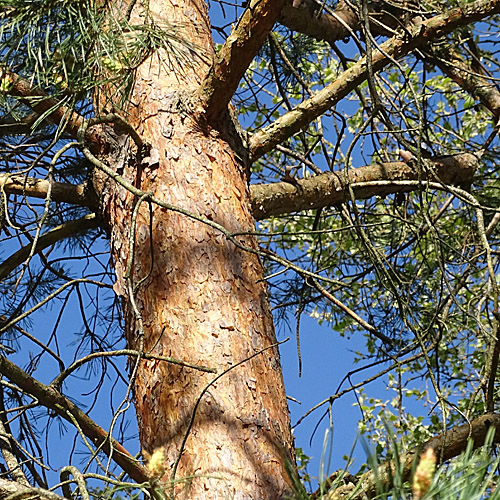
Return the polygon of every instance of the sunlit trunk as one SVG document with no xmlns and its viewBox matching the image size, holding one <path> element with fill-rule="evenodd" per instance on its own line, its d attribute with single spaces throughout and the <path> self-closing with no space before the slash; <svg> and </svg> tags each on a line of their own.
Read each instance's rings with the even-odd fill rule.
<svg viewBox="0 0 500 500">
<path fill-rule="evenodd" d="M 138 199 L 113 181 L 102 185 L 103 211 L 110 227 L 112 252 L 117 276 L 116 292 L 123 297 L 126 333 L 129 347 L 214 368 L 220 373 L 276 342 L 261 263 L 255 255 L 239 249 L 222 234 L 202 222 L 172 211 L 142 203 L 137 215 L 131 282 L 137 289 L 131 302 L 127 277 L 132 217 Z M 214 56 L 205 3 L 196 1 L 155 1 L 149 2 L 150 14 L 159 22 L 179 23 L 183 37 L 194 44 L 197 55 L 176 59 L 162 50 L 139 67 L 129 110 L 131 123 L 153 147 L 144 159 L 138 161 L 134 153 L 121 160 L 113 153 L 124 177 L 141 189 L 172 205 L 183 208 L 205 220 L 214 221 L 235 234 L 254 230 L 245 171 L 233 149 L 238 142 L 229 121 L 216 129 L 200 123 L 199 110 L 190 96 L 200 83 Z M 206 393 L 201 400 L 178 465 L 175 488 L 176 498 L 206 498 L 277 499 L 282 497 L 290 490 L 283 464 L 291 455 L 292 442 L 278 350 L 275 346 L 266 350 L 222 376 Z M 134 383 L 141 447 L 150 454 L 163 446 L 165 454 L 165 473 L 162 478 L 168 485 L 202 389 L 216 376 L 159 360 L 144 360 L 139 363 Z M 257 248 L 255 238 L 246 235 L 237 238 L 246 247 Z M 142 7 L 136 5 L 132 18 L 139 23 Z M 142 319 L 134 312 L 133 301 Z"/>
</svg>

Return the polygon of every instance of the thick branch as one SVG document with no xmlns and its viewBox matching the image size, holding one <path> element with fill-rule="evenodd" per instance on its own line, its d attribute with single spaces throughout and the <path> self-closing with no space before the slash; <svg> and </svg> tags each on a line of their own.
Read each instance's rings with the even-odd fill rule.
<svg viewBox="0 0 500 500">
<path fill-rule="evenodd" d="M 492 114 L 496 122 L 500 119 L 500 92 L 497 87 L 490 82 L 488 77 L 477 73 L 471 69 L 471 65 L 463 60 L 457 53 L 450 49 L 443 48 L 438 51 L 430 49 L 428 57 L 426 53 L 426 60 L 436 65 L 462 88 L 483 104 Z"/>
<path fill-rule="evenodd" d="M 305 179 L 297 179 L 297 186 L 287 182 L 280 182 L 269 184 L 250 185 L 253 215 L 257 221 L 272 216 L 281 215 L 304 210 L 341 204 L 349 199 L 348 186 L 343 177 L 343 173 L 329 172 Z M 410 164 L 399 162 L 392 162 L 360 167 L 349 171 L 349 182 L 357 199 L 364 199 L 376 196 L 384 196 L 394 193 L 414 190 L 415 187 L 396 185 L 390 186 L 386 185 L 382 186 L 358 187 L 355 183 L 385 181 L 405 181 L 418 179 L 417 170 Z M 460 185 L 470 184 L 477 166 L 477 159 L 474 155 L 466 153 L 427 161 L 426 168 L 428 175 L 422 180 L 433 181 L 439 180 L 445 184 Z M 21 194 L 38 198 L 46 198 L 48 186 L 47 181 L 30 178 L 8 176 L 3 189 L 7 193 Z M 57 183 L 52 183 L 52 199 L 96 209 L 96 205 L 85 192 L 85 186 Z"/>
<path fill-rule="evenodd" d="M 353 32 L 358 31 L 360 27 L 360 21 L 356 12 L 344 1 L 339 1 L 335 10 L 328 13 L 317 11 L 319 2 L 311 0 L 302 0 L 301 6 L 297 8 L 289 4 L 285 5 L 278 20 L 283 25 L 290 29 L 301 33 L 316 39 L 325 41 L 331 44 L 351 36 Z M 370 28 L 372 35 L 392 36 L 396 27 L 402 24 L 397 22 L 405 11 L 397 8 L 396 4 L 384 3 L 384 10 L 380 11 L 380 2 L 373 2 L 368 5 L 371 23 Z"/>
<path fill-rule="evenodd" d="M 63 202 L 80 206 L 85 206 L 94 210 L 97 204 L 91 199 L 90 192 L 86 184 L 73 185 L 75 184 L 52 182 L 45 180 L 15 175 L 4 174 L 0 176 L 0 185 L 6 194 L 13 194 L 38 198 L 46 198 L 48 190 L 51 185 L 51 200 L 57 202 Z"/>
<path fill-rule="evenodd" d="M 311 8 L 306 7 L 297 8 L 289 4 L 284 7 L 279 18 L 279 22 L 290 29 L 299 32 L 316 39 L 325 41 L 331 44 L 347 37 L 356 29 L 359 22 L 357 15 L 351 8 L 344 3 L 339 3 L 333 15 L 324 13 L 319 15 Z"/>
<path fill-rule="evenodd" d="M 18 98 L 25 104 L 31 108 L 39 116 L 46 115 L 47 120 L 62 127 L 66 133 L 75 138 L 79 129 L 85 119 L 80 115 L 70 108 L 61 104 L 59 100 L 51 97 L 46 93 L 36 88 L 27 80 L 12 72 L 0 66 L 0 77 L 4 80 L 9 82 L 8 95 Z M 98 148 L 99 144 L 106 140 L 100 138 L 98 128 L 94 126 L 92 133 L 88 134 L 86 138 L 92 149 Z"/>
<path fill-rule="evenodd" d="M 52 410 L 73 425 L 76 422 L 84 435 L 90 439 L 95 447 L 100 449 L 109 456 L 135 481 L 139 483 L 148 482 L 150 478 L 146 469 L 119 443 L 82 411 L 72 402 L 61 394 L 55 387 L 45 385 L 25 372 L 19 367 L 4 357 L 0 355 L 0 373 L 28 394 L 35 398 L 40 404 Z"/>
<path fill-rule="evenodd" d="M 419 176 L 416 168 L 410 164 L 402 162 L 380 163 L 349 170 L 349 179 L 345 181 L 343 172 L 328 172 L 304 179 L 297 179 L 297 185 L 286 182 L 280 182 L 272 184 L 259 184 L 251 186 L 251 193 L 253 213 L 257 221 L 273 215 L 280 215 L 302 210 L 318 208 L 340 204 L 350 199 L 348 187 L 350 184 L 357 199 L 364 199 L 376 196 L 384 196 L 397 192 L 412 191 L 415 187 L 397 185 L 391 186 L 386 185 L 376 186 L 376 181 L 399 181 L 418 180 Z M 478 161 L 474 154 L 466 153 L 425 161 L 424 181 L 439 181 L 448 185 L 471 184 Z M 356 183 L 374 182 L 373 186 L 356 186 Z"/>
<path fill-rule="evenodd" d="M 249 148 L 251 159 L 256 160 L 284 140 L 297 132 L 337 103 L 346 96 L 367 78 L 368 73 L 366 57 L 363 57 L 345 72 L 335 81 L 279 118 L 272 124 L 259 131 L 250 139 Z M 372 71 L 378 71 L 390 64 L 393 60 L 405 55 L 416 48 L 424 45 L 439 37 L 449 33 L 460 26 L 483 19 L 487 16 L 500 12 L 500 0 L 477 0 L 476 2 L 453 9 L 424 21 L 420 24 L 413 24 L 382 44 L 379 49 L 374 50 L 372 56 Z"/>
<path fill-rule="evenodd" d="M 98 227 L 98 223 L 95 214 L 90 214 L 82 218 L 69 221 L 47 232 L 38 238 L 35 250 L 37 254 L 46 248 L 62 240 L 94 228 Z M 21 248 L 0 264 L 0 281 L 6 278 L 13 270 L 24 262 L 30 256 L 32 249 L 32 243 Z"/>
<path fill-rule="evenodd" d="M 208 121 L 212 122 L 218 119 L 225 111 L 240 81 L 248 67 L 267 37 L 287 0 L 250 0 L 249 6 L 244 12 L 237 25 L 232 32 L 217 55 L 215 62 L 204 81 L 199 92 Z"/>
<path fill-rule="evenodd" d="M 8 79 L 11 85 L 8 92 L 11 95 L 19 98 L 39 115 L 48 114 L 47 118 L 52 122 L 58 124 L 65 124 L 65 129 L 71 136 L 75 137 L 84 117 L 82 117 L 69 108 L 60 105 L 59 101 L 47 95 L 46 93 L 34 88 L 28 80 L 24 79 L 12 72 L 5 70 L 3 72 L 3 78 Z"/>
<path fill-rule="evenodd" d="M 480 417 L 467 424 L 455 427 L 429 440 L 419 447 L 415 448 L 404 454 L 399 459 L 402 469 L 403 481 L 409 480 L 414 462 L 426 449 L 433 448 L 437 458 L 443 462 L 447 461 L 465 451 L 470 439 L 473 443 L 473 449 L 483 446 L 490 427 L 495 427 L 494 443 L 500 443 L 500 415 L 491 413 Z M 391 462 L 380 466 L 376 472 L 370 471 L 362 475 L 359 479 L 362 486 L 357 494 L 351 497 L 354 484 L 342 486 L 324 496 L 325 500 L 342 500 L 348 497 L 352 500 L 356 500 L 364 498 L 372 498 L 376 493 L 377 482 L 390 485 L 394 476 L 390 471 L 394 471 L 394 464 Z"/>
</svg>

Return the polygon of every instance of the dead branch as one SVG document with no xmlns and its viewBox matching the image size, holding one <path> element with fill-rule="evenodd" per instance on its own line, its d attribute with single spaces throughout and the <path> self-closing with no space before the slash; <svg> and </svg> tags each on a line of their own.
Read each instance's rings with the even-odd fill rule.
<svg viewBox="0 0 500 500">
<path fill-rule="evenodd" d="M 329 172 L 305 179 L 297 179 L 297 187 L 287 182 L 280 183 L 250 185 L 253 215 L 257 221 L 271 216 L 282 215 L 298 211 L 341 204 L 349 198 L 347 186 L 351 183 L 357 199 L 364 199 L 376 196 L 386 196 L 393 193 L 412 191 L 415 187 L 397 185 L 391 186 L 384 185 L 367 187 L 356 187 L 356 183 L 364 182 L 418 180 L 417 170 L 409 164 L 402 162 L 394 162 L 365 166 L 350 170 L 348 183 L 343 181 L 343 174 Z M 427 181 L 439 180 L 445 184 L 455 185 L 470 184 L 477 166 L 477 159 L 473 154 L 464 154 L 429 160 Z M 4 193 L 22 194 L 39 198 L 46 198 L 48 181 L 18 176 L 0 176 L 0 184 L 5 178 Z M 86 190 L 86 186 L 57 183 L 52 183 L 52 200 L 64 202 L 96 209 L 96 204 Z M 0 270 L 0 277 L 5 275 Z"/>
<path fill-rule="evenodd" d="M 150 480 L 148 472 L 125 448 L 98 425 L 84 412 L 68 399 L 60 393 L 58 389 L 52 386 L 47 386 L 28 374 L 15 364 L 6 358 L 0 356 L 0 373 L 25 392 L 35 398 L 40 404 L 53 411 L 58 415 L 73 425 L 75 421 L 85 436 L 89 438 L 96 448 L 101 450 L 111 458 L 135 481 L 139 483 L 145 483 Z"/>
<path fill-rule="evenodd" d="M 68 500 L 63 497 L 51 491 L 40 488 L 37 488 L 25 485 L 18 482 L 12 481 L 2 478 L 0 478 L 0 499 L 5 499 L 18 500 L 26 498 L 35 498 L 41 500 Z"/>
<path fill-rule="evenodd" d="M 491 113 L 496 123 L 500 118 L 500 92 L 496 86 L 490 82 L 488 77 L 473 71 L 470 64 L 463 59 L 460 55 L 450 48 L 443 47 L 438 50 L 431 48 L 425 51 L 426 60 L 436 65 L 448 76 L 456 83 L 475 98 L 479 100 Z"/>
<path fill-rule="evenodd" d="M 91 229 L 98 228 L 98 223 L 95 214 L 90 214 L 79 219 L 69 221 L 47 232 L 37 239 L 35 253 L 41 252 L 48 247 L 62 240 Z M 5 279 L 13 270 L 24 262 L 30 255 L 32 248 L 32 244 L 28 244 L 17 251 L 0 264 L 0 280 Z"/>
<path fill-rule="evenodd" d="M 34 197 L 35 198 L 46 198 L 51 183 L 51 200 L 57 202 L 62 202 L 69 203 L 73 205 L 84 206 L 94 209 L 97 208 L 95 203 L 90 195 L 90 191 L 86 184 L 81 184 L 75 185 L 67 183 L 62 183 L 54 182 L 50 183 L 46 180 L 18 175 L 4 174 L 0 176 L 0 185 L 5 193 Z"/>
</svg>

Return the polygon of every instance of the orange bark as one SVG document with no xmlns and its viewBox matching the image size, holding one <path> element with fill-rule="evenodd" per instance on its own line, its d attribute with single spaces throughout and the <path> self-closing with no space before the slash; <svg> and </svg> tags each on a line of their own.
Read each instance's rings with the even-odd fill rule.
<svg viewBox="0 0 500 500">
<path fill-rule="evenodd" d="M 112 253 L 117 277 L 115 291 L 124 298 L 125 327 L 129 347 L 217 368 L 219 373 L 276 341 L 261 264 L 256 256 L 239 250 L 214 229 L 180 214 L 154 207 L 150 230 L 150 211 L 147 203 L 142 204 L 137 218 L 132 273 L 134 285 L 147 276 L 134 295 L 144 326 L 144 338 L 128 294 L 126 274 L 132 213 L 137 200 L 121 186 L 109 182 L 102 190 L 103 211 L 110 225 Z M 184 24 L 183 35 L 198 46 L 201 55 L 189 64 L 170 59 L 163 53 L 154 56 L 138 69 L 136 85 L 130 102 L 130 121 L 152 146 L 149 156 L 139 165 L 132 155 L 120 162 L 115 154 L 115 168 L 121 168 L 126 179 L 163 200 L 223 225 L 232 232 L 251 232 L 254 228 L 245 173 L 233 151 L 231 133 L 199 125 L 188 97 L 198 87 L 214 56 L 205 3 L 195 0 L 179 1 L 150 1 L 150 12 L 159 21 L 163 18 Z M 176 498 L 204 499 L 209 498 L 279 499 L 289 492 L 289 482 L 283 468 L 284 456 L 291 457 L 292 441 L 278 350 L 273 347 L 224 375 L 203 397 L 179 463 L 175 479 L 190 478 L 175 485 Z M 155 360 L 141 360 L 134 385 L 141 445 L 150 454 L 160 447 L 165 448 L 165 473 L 162 479 L 167 486 L 197 400 L 202 390 L 216 376 Z M 257 244 L 252 236 L 243 236 L 240 241 L 254 249 Z M 139 19 L 140 7 L 136 7 L 133 14 Z"/>
</svg>

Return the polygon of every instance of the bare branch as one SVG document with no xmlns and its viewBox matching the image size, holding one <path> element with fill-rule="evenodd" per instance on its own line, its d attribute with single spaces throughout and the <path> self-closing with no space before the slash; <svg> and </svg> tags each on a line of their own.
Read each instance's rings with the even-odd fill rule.
<svg viewBox="0 0 500 500">
<path fill-rule="evenodd" d="M 492 114 L 496 122 L 500 119 L 500 92 L 497 87 L 490 82 L 488 77 L 474 72 L 468 62 L 464 61 L 462 57 L 450 48 L 443 47 L 438 51 L 431 48 L 426 52 L 426 60 L 436 65 L 457 84 L 481 102 Z"/>
<path fill-rule="evenodd" d="M 272 184 L 259 184 L 250 186 L 253 212 L 256 221 L 275 215 L 280 215 L 302 210 L 318 208 L 340 204 L 350 199 L 348 186 L 351 185 L 357 199 L 364 199 L 376 196 L 385 196 L 392 193 L 415 190 L 415 187 L 397 185 L 391 186 L 386 185 L 356 186 L 357 183 L 386 181 L 419 180 L 418 170 L 410 164 L 402 162 L 393 162 L 365 166 L 350 170 L 347 183 L 343 173 L 327 172 L 307 179 L 297 179 L 297 187 L 287 182 L 280 182 Z M 470 184 L 478 163 L 477 157 L 472 154 L 463 154 L 428 160 L 426 164 L 427 180 L 432 181 L 438 180 L 447 185 Z"/>
<path fill-rule="evenodd" d="M 319 40 L 323 40 L 331 44 L 347 37 L 358 27 L 359 20 L 353 9 L 343 2 L 339 2 L 333 14 L 325 13 L 318 14 L 312 7 L 304 6 L 297 8 L 287 4 L 283 9 L 279 19 L 280 23 L 288 28 Z"/>
<path fill-rule="evenodd" d="M 202 106 L 209 122 L 216 121 L 225 111 L 240 81 L 248 67 L 267 37 L 287 0 L 250 0 L 248 8 L 244 12 L 236 26 L 217 55 L 214 64 L 207 75 L 198 92 L 203 102 Z"/>
<path fill-rule="evenodd" d="M 66 369 L 61 370 L 61 371 L 53 381 L 52 384 L 59 387 L 65 379 L 72 373 L 90 361 L 97 358 L 104 358 L 118 356 L 123 356 L 138 357 L 143 359 L 163 361 L 192 369 L 210 373 L 217 373 L 216 369 L 201 365 L 197 365 L 180 360 L 175 358 L 150 354 L 151 353 L 141 353 L 140 351 L 128 349 L 123 349 L 114 351 L 96 352 L 92 353 L 76 361 Z"/>
<path fill-rule="evenodd" d="M 332 83 L 279 118 L 275 122 L 254 134 L 249 143 L 250 158 L 254 161 L 272 149 L 279 143 L 288 138 L 332 107 L 353 90 L 367 78 L 368 74 L 367 60 L 364 56 Z M 500 12 L 500 0 L 478 0 L 473 3 L 453 9 L 424 21 L 420 24 L 413 24 L 380 45 L 378 49 L 373 50 L 371 67 L 373 71 L 378 71 L 388 65 L 394 60 L 435 39 L 449 33 L 456 28 Z"/>
<path fill-rule="evenodd" d="M 343 174 L 327 172 L 307 179 L 297 179 L 299 189 L 287 182 L 281 182 L 270 184 L 259 184 L 250 186 L 253 214 L 256 220 L 261 220 L 271 216 L 280 215 L 303 210 L 340 204 L 349 198 L 347 184 L 342 180 Z M 415 188 L 398 185 L 355 188 L 358 182 L 416 180 L 418 176 L 416 169 L 404 162 L 395 162 L 365 166 L 350 170 L 349 183 L 353 186 L 357 199 L 364 199 L 374 196 L 384 196 L 398 192 L 410 191 Z M 469 153 L 439 159 L 429 160 L 429 180 L 440 179 L 443 183 L 457 185 L 470 183 L 477 167 L 477 158 Z M 21 194 L 38 198 L 46 198 L 48 181 L 18 176 L 0 176 L 0 183 L 5 181 L 4 188 L 5 193 Z M 54 201 L 65 202 L 88 207 L 95 210 L 96 204 L 86 191 L 86 186 L 57 183 L 53 183 L 51 196 Z M 0 265 L 0 279 L 5 276 Z"/>
<path fill-rule="evenodd" d="M 0 185 L 5 193 L 27 196 L 44 199 L 47 195 L 50 184 L 51 186 L 51 200 L 57 202 L 63 202 L 95 209 L 97 204 L 91 199 L 89 187 L 85 184 L 80 184 L 76 185 L 67 183 L 50 182 L 46 180 L 34 178 L 26 177 L 19 175 L 2 174 L 0 177 Z"/>
<path fill-rule="evenodd" d="M 329 172 L 307 179 L 297 179 L 299 189 L 287 182 L 250 185 L 253 213 L 256 220 L 261 220 L 270 216 L 281 215 L 302 210 L 340 204 L 348 199 L 347 184 L 343 182 L 342 175 Z M 363 199 L 375 196 L 383 196 L 397 192 L 409 191 L 414 188 L 398 186 L 375 186 L 368 188 L 356 188 L 355 184 L 361 182 L 400 180 L 414 180 L 418 178 L 417 171 L 405 162 L 393 162 L 360 167 L 350 171 L 349 184 L 353 185 L 357 199 Z M 439 179 L 446 184 L 467 184 L 471 182 L 477 165 L 477 159 L 472 155 L 466 154 L 431 160 L 430 171 L 435 173 L 427 180 Z M 20 194 L 37 198 L 46 198 L 49 182 L 44 180 L 19 176 L 2 175 L 0 179 L 0 184 L 4 182 L 4 192 L 11 194 Z M 87 207 L 97 211 L 97 205 L 84 184 L 76 185 L 60 183 L 52 183 L 51 198 L 55 201 L 64 202 Z M 4 276 L 0 270 L 0 279 Z"/>
<path fill-rule="evenodd" d="M 46 248 L 64 239 L 86 231 L 98 227 L 98 222 L 95 214 L 89 214 L 82 218 L 75 220 L 69 221 L 51 230 L 39 237 L 36 243 L 36 254 L 42 251 Z M 5 279 L 13 270 L 24 262 L 30 255 L 32 248 L 32 243 L 21 248 L 16 252 L 0 264 L 0 280 Z"/>
<path fill-rule="evenodd" d="M 0 373 L 28 394 L 37 399 L 40 404 L 52 410 L 67 421 L 73 424 L 73 420 L 77 422 L 84 435 L 90 439 L 95 447 L 100 449 L 110 457 L 135 481 L 139 483 L 149 482 L 149 473 L 125 448 L 98 425 L 72 402 L 64 396 L 54 386 L 47 386 L 28 374 L 15 364 L 4 357 L 0 357 Z"/>
<path fill-rule="evenodd" d="M 36 498 L 42 500 L 68 500 L 63 497 L 45 489 L 32 487 L 18 482 L 12 481 L 2 478 L 0 478 L 0 499 L 13 499 Z"/>
</svg>

